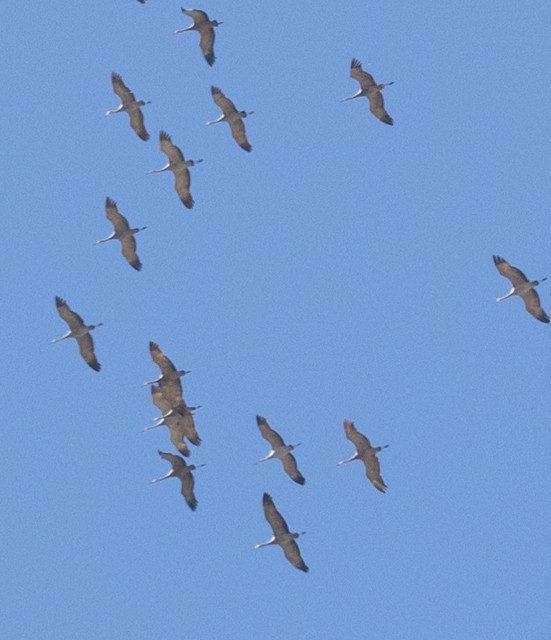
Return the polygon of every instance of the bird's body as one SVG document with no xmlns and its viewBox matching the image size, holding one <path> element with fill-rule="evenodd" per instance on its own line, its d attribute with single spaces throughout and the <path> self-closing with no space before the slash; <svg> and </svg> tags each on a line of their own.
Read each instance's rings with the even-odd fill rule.
<svg viewBox="0 0 551 640">
<path fill-rule="evenodd" d="M 255 549 L 276 544 L 281 546 L 288 561 L 298 569 L 308 573 L 309 569 L 301 556 L 299 548 L 295 540 L 306 532 L 298 533 L 291 533 L 285 520 L 281 515 L 276 508 L 272 498 L 268 493 L 263 493 L 263 506 L 265 517 L 272 529 L 273 535 L 271 539 L 266 542 L 255 545 Z"/>
<path fill-rule="evenodd" d="M 86 325 L 78 314 L 72 310 L 62 298 L 55 296 L 56 307 L 59 315 L 69 325 L 69 331 L 59 338 L 53 340 L 52 342 L 56 343 L 69 338 L 74 338 L 78 342 L 80 354 L 90 367 L 96 371 L 100 371 L 101 367 L 95 355 L 93 340 L 90 332 L 103 324 L 101 322 L 96 325 Z"/>
<path fill-rule="evenodd" d="M 376 454 L 383 449 L 390 445 L 386 445 L 377 447 L 372 447 L 368 438 L 357 430 L 353 422 L 345 418 L 344 423 L 344 429 L 346 437 L 353 443 L 356 448 L 355 454 L 350 458 L 342 461 L 337 464 L 341 465 L 359 459 L 365 464 L 366 475 L 375 488 L 385 494 L 387 487 L 380 473 L 380 464 Z"/>
<path fill-rule="evenodd" d="M 211 86 L 211 94 L 215 103 L 222 111 L 222 116 L 215 120 L 206 123 L 207 126 L 221 122 L 228 122 L 234 139 L 240 147 L 249 152 L 253 149 L 246 136 L 245 126 L 242 119 L 255 112 L 238 111 L 232 101 L 228 99 L 218 87 Z"/>
<path fill-rule="evenodd" d="M 256 418 L 261 435 L 269 442 L 272 448 L 267 456 L 257 461 L 258 463 L 275 458 L 280 459 L 287 474 L 291 479 L 301 485 L 305 485 L 305 479 L 299 471 L 295 457 L 291 453 L 300 443 L 293 445 L 286 445 L 284 441 L 278 433 L 272 429 L 264 417 L 257 415 Z"/>
<path fill-rule="evenodd" d="M 160 149 L 167 155 L 169 162 L 161 169 L 147 171 L 148 174 L 160 173 L 166 171 L 173 171 L 175 179 L 175 189 L 183 204 L 190 210 L 194 205 L 194 201 L 190 191 L 190 173 L 188 168 L 203 161 L 202 159 L 194 161 L 192 160 L 185 160 L 184 156 L 180 148 L 173 144 L 170 136 L 165 131 L 160 131 Z"/>
<path fill-rule="evenodd" d="M 194 492 L 194 479 L 192 471 L 206 465 L 187 465 L 184 459 L 177 455 L 158 450 L 160 457 L 170 462 L 172 469 L 163 477 L 152 480 L 151 483 L 156 483 L 162 480 L 172 477 L 176 477 L 180 479 L 181 483 L 181 492 L 186 502 L 191 510 L 195 511 L 197 505 L 197 501 Z"/>
<path fill-rule="evenodd" d="M 382 90 L 387 86 L 394 84 L 393 82 L 382 84 L 377 84 L 372 76 L 363 70 L 360 62 L 356 59 L 352 59 L 350 70 L 350 76 L 359 82 L 360 88 L 356 94 L 342 99 L 345 101 L 364 96 L 368 98 L 370 106 L 370 111 L 382 122 L 389 125 L 393 125 L 393 120 L 386 111 L 384 107 L 384 102 L 382 94 Z"/>
<path fill-rule="evenodd" d="M 140 108 L 151 102 L 149 101 L 136 101 L 134 94 L 124 83 L 120 74 L 113 72 L 111 77 L 113 89 L 121 100 L 121 104 L 115 109 L 107 111 L 105 115 L 110 115 L 124 111 L 128 113 L 131 127 L 140 138 L 145 141 L 149 140 L 149 135 L 145 128 L 143 114 Z"/>
<path fill-rule="evenodd" d="M 136 228 L 130 228 L 127 220 L 118 210 L 116 202 L 107 196 L 105 205 L 106 211 L 106 216 L 114 226 L 114 231 L 106 238 L 96 241 L 95 245 L 112 240 L 119 240 L 121 243 L 121 248 L 122 254 L 130 265 L 135 269 L 139 271 L 143 267 L 136 252 L 136 242 L 134 235 L 140 231 L 146 229 L 146 227 Z"/>
<path fill-rule="evenodd" d="M 497 299 L 496 302 L 500 302 L 515 295 L 520 296 L 523 300 L 527 311 L 537 319 L 544 323 L 550 323 L 550 318 L 542 307 L 539 296 L 535 289 L 540 284 L 548 278 L 531 281 L 525 276 L 523 272 L 509 264 L 505 259 L 499 256 L 493 256 L 494 263 L 500 274 L 510 280 L 512 288 L 507 294 Z"/>
<path fill-rule="evenodd" d="M 216 20 L 210 20 L 207 14 L 203 11 L 195 9 L 189 9 L 181 8 L 182 12 L 193 19 L 193 24 L 186 28 L 175 31 L 174 35 L 193 30 L 200 32 L 200 47 L 205 59 L 210 66 L 214 65 L 215 58 L 214 49 L 215 33 L 214 28 L 223 23 Z"/>
</svg>

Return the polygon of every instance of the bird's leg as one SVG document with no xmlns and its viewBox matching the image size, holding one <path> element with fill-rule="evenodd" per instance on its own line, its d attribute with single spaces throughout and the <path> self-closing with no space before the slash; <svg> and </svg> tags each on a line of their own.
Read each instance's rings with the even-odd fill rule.
<svg viewBox="0 0 551 640">
<path fill-rule="evenodd" d="M 142 430 L 144 431 L 148 431 L 159 427 L 164 426 L 164 420 L 165 419 L 161 418 L 162 421 L 158 422 L 155 424 L 147 427 Z"/>
<path fill-rule="evenodd" d="M 103 243 L 110 240 L 114 239 L 115 235 L 116 232 L 114 232 L 107 237 L 103 239 L 98 240 L 93 244 L 98 244 Z"/>
<path fill-rule="evenodd" d="M 257 549 L 268 546 L 274 543 L 275 541 L 275 536 L 268 541 L 264 543 L 262 543 L 256 544 L 254 548 Z"/>
<path fill-rule="evenodd" d="M 276 453 L 272 450 L 267 456 L 257 460 L 255 464 L 262 463 L 260 462 L 266 461 L 274 457 L 274 453 Z"/>
<path fill-rule="evenodd" d="M 193 24 L 189 26 L 189 27 L 177 30 L 174 33 L 173 31 L 173 35 L 175 35 L 188 31 L 193 30 L 195 24 Z"/>
<path fill-rule="evenodd" d="M 51 341 L 51 343 L 57 343 L 61 341 L 70 337 L 70 332 L 68 332 L 68 333 L 62 336 Z"/>
<path fill-rule="evenodd" d="M 496 298 L 496 302 L 500 302 L 514 295 L 515 295 L 516 292 L 514 286 L 509 293 L 497 299 Z"/>
<path fill-rule="evenodd" d="M 151 480 L 151 483 L 155 483 L 168 478 L 172 477 L 174 473 L 175 472 L 171 469 L 168 473 L 161 477 L 156 479 Z"/>
<path fill-rule="evenodd" d="M 120 112 L 123 108 L 124 105 L 122 104 L 120 105 L 116 109 L 110 110 L 108 110 L 105 115 L 107 116 L 110 115 Z"/>
<path fill-rule="evenodd" d="M 337 463 L 339 465 L 345 464 L 355 460 L 358 456 L 358 455 L 357 451 L 353 456 L 348 459 L 346 459 Z"/>
<path fill-rule="evenodd" d="M 348 101 L 361 96 L 362 94 L 362 90 L 360 89 L 357 93 L 352 96 L 346 97 L 341 100 L 342 101 Z"/>
<path fill-rule="evenodd" d="M 225 117 L 223 113 L 219 118 L 213 121 L 208 121 L 205 126 L 209 126 L 216 123 L 221 122 L 222 122 Z"/>
<path fill-rule="evenodd" d="M 163 168 L 156 170 L 157 169 L 148 171 L 147 170 L 146 174 L 153 174 L 162 172 L 166 171 L 170 169 L 170 163 L 167 163 Z"/>
</svg>

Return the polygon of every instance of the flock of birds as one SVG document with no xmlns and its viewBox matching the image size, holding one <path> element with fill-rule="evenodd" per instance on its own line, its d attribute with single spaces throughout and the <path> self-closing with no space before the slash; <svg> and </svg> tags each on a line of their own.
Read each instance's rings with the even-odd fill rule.
<svg viewBox="0 0 551 640">
<path fill-rule="evenodd" d="M 182 379 L 189 371 L 177 369 L 171 360 L 155 342 L 149 342 L 150 357 L 160 370 L 160 375 L 154 380 L 144 383 L 151 388 L 151 400 L 161 414 L 145 431 L 164 426 L 168 427 L 171 443 L 180 455 L 159 450 L 159 455 L 171 465 L 171 469 L 162 477 L 154 479 L 153 484 L 168 478 L 179 478 L 181 485 L 181 494 L 191 510 L 195 511 L 198 503 L 195 496 L 193 471 L 205 465 L 187 464 L 185 460 L 191 453 L 188 442 L 197 447 L 202 443 L 195 424 L 194 413 L 201 406 L 190 406 L 184 401 Z M 262 503 L 265 517 L 274 534 L 266 543 L 258 544 L 255 548 L 276 544 L 281 546 L 288 561 L 299 570 L 307 572 L 308 568 L 302 557 L 296 539 L 303 533 L 291 532 L 269 493 L 263 493 Z M 175 189 L 184 206 L 191 209 L 194 203 L 190 190 L 190 168 L 203 160 L 186 160 L 180 148 L 175 145 L 167 132 L 161 131 L 159 137 L 161 150 L 168 157 L 168 163 L 160 169 L 148 171 L 149 174 L 172 171 L 175 178 Z M 535 288 L 544 281 L 530 280 L 518 269 L 499 256 L 494 256 L 493 260 L 499 273 L 510 280 L 513 288 L 496 302 L 517 295 L 523 299 L 527 311 L 541 322 L 549 323 L 550 319 L 542 307 Z M 102 324 L 88 325 L 61 297 L 55 296 L 55 304 L 59 315 L 67 324 L 70 329 L 53 343 L 73 337 L 77 342 L 81 356 L 92 369 L 99 372 L 101 367 L 96 356 L 91 332 Z M 341 465 L 360 459 L 364 464 L 367 478 L 379 492 L 386 493 L 387 486 L 382 477 L 377 454 L 389 445 L 373 447 L 367 437 L 359 432 L 352 421 L 344 419 L 344 435 L 355 447 L 355 454 L 337 464 Z M 137 254 L 135 235 L 147 227 L 132 228 L 119 210 L 115 201 L 106 197 L 105 212 L 114 229 L 108 237 L 98 240 L 96 244 L 118 239 L 124 257 L 131 267 L 138 271 L 143 267 Z M 292 451 L 301 444 L 286 444 L 280 434 L 272 428 L 264 417 L 257 415 L 256 420 L 261 436 L 270 443 L 271 451 L 257 462 L 280 459 L 284 472 L 295 482 L 303 486 L 305 482 Z M 372 76 L 363 70 L 360 62 L 354 58 L 350 67 L 350 76 L 360 84 L 359 92 L 342 100 L 346 101 L 363 96 L 367 98 L 373 115 L 385 124 L 394 125 L 384 106 L 382 90 L 393 83 L 377 84 Z M 149 102 L 137 99 L 117 72 L 111 76 L 113 90 L 121 100 L 121 104 L 105 115 L 128 112 L 131 128 L 144 142 L 149 139 L 141 108 Z M 217 86 L 211 86 L 213 102 L 223 111 L 221 116 L 207 125 L 226 121 L 229 125 L 234 139 L 241 148 L 248 152 L 253 149 L 247 138 L 243 119 L 252 113 L 238 110 Z M 215 29 L 221 22 L 211 20 L 203 10 L 181 8 L 182 12 L 193 19 L 193 24 L 174 33 L 178 34 L 192 30 L 200 32 L 200 48 L 207 63 L 212 66 L 216 60 L 214 52 Z"/>
</svg>

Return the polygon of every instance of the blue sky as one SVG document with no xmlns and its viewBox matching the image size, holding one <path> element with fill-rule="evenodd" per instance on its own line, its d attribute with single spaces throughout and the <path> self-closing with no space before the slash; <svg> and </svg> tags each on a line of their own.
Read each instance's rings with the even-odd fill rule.
<svg viewBox="0 0 551 640">
<path fill-rule="evenodd" d="M 542 639 L 550 628 L 550 328 L 527 315 L 519 299 L 494 304 L 510 287 L 491 263 L 498 253 L 536 279 L 551 275 L 549 199 L 549 39 L 551 11 L 547 3 L 382 3 L 348 2 L 344 11 L 323 3 L 214 2 L 198 6 L 218 21 L 215 66 L 209 67 L 200 55 L 197 33 L 170 35 L 190 22 L 176 1 L 123 1 L 0 6 L 3 164 L 3 393 L 2 575 L 0 599 L 5 637 L 24 640 L 193 637 L 198 640 L 259 638 L 510 639 Z M 184 382 L 187 403 L 203 405 L 195 417 L 203 443 L 189 460 L 207 465 L 196 472 L 197 512 L 187 509 L 176 480 L 150 485 L 169 468 L 156 449 L 171 450 L 166 429 L 142 433 L 157 412 L 143 383 L 158 374 L 147 350 L 152 339 L 181 367 L 193 371 Z M 262 512 L 262 492 L 269 491 L 293 530 L 308 532 L 299 542 L 310 572 L 304 575 L 286 562 L 279 548 L 252 549 L 271 535 Z M 354 449 L 343 435 L 342 418 L 348 417 L 376 444 L 390 444 L 379 456 L 389 493 L 381 495 L 367 482 L 360 463 L 337 467 Z M 104 322 L 94 335 L 102 372 L 89 370 L 72 342 L 49 344 L 66 330 L 54 307 L 58 294 L 90 323 Z M 205 161 L 192 169 L 193 211 L 178 202 L 171 175 L 145 175 L 166 162 L 157 142 L 163 128 L 188 157 Z M 114 243 L 92 246 L 112 230 L 104 216 L 105 196 L 113 198 L 133 225 L 149 227 L 137 236 L 142 273 L 128 267 Z M 294 485 L 275 462 L 253 465 L 269 451 L 254 422 L 259 412 L 289 441 L 303 443 L 296 453 L 306 485 Z M 353 56 L 380 82 L 396 82 L 385 90 L 385 104 L 396 125 L 388 127 L 371 116 L 366 99 L 340 103 L 358 89 L 348 70 Z M 129 128 L 127 115 L 103 116 L 118 104 L 109 79 L 116 70 L 138 97 L 153 101 L 143 109 L 151 140 L 143 143 Z M 226 125 L 203 126 L 220 115 L 209 86 L 218 85 L 240 108 L 255 112 L 246 122 L 252 154 L 237 148 Z M 539 288 L 544 308 L 551 310 L 549 282 Z"/>
</svg>

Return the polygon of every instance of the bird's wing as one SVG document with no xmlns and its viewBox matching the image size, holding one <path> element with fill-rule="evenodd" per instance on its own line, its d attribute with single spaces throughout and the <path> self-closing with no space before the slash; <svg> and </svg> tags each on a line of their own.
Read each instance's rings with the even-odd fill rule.
<svg viewBox="0 0 551 640">
<path fill-rule="evenodd" d="M 309 569 L 305 563 L 300 553 L 300 550 L 295 540 L 287 540 L 282 546 L 285 556 L 290 563 L 297 568 L 305 572 L 309 572 Z"/>
<path fill-rule="evenodd" d="M 160 457 L 168 461 L 171 465 L 175 473 L 179 472 L 183 468 L 186 466 L 185 461 L 179 456 L 171 453 L 159 451 Z"/>
<path fill-rule="evenodd" d="M 248 140 L 246 136 L 246 132 L 244 123 L 242 119 L 240 119 L 229 121 L 230 128 L 234 139 L 240 147 L 249 152 L 252 150 L 252 147 Z"/>
<path fill-rule="evenodd" d="M 387 488 L 386 484 L 385 484 L 380 472 L 380 463 L 375 453 L 366 455 L 362 458 L 364 462 L 366 470 L 366 474 L 368 478 L 375 487 L 377 489 L 383 493 L 385 493 Z"/>
<path fill-rule="evenodd" d="M 170 402 L 166 399 L 164 394 L 162 390 L 159 386 L 153 384 L 151 387 L 151 391 L 152 401 L 156 407 L 160 410 L 163 415 L 169 412 L 172 408 Z"/>
<path fill-rule="evenodd" d="M 370 107 L 370 111 L 380 120 L 384 123 L 391 125 L 393 125 L 393 120 L 386 111 L 384 107 L 384 101 L 382 93 L 379 91 L 368 96 Z"/>
<path fill-rule="evenodd" d="M 140 138 L 145 141 L 149 140 L 149 134 L 146 129 L 144 123 L 144 117 L 141 109 L 137 107 L 128 112 L 129 114 L 130 123 L 131 127 Z"/>
<path fill-rule="evenodd" d="M 179 148 L 172 143 L 171 136 L 164 131 L 160 131 L 160 147 L 162 151 L 166 154 L 170 162 L 176 164 L 179 162 L 184 162 L 184 158 L 183 154 Z"/>
<path fill-rule="evenodd" d="M 94 352 L 93 337 L 88 333 L 76 339 L 78 343 L 81 355 L 88 365 L 96 371 L 100 371 L 101 367 L 100 363 L 98 361 Z"/>
<path fill-rule="evenodd" d="M 181 424 L 181 421 L 177 420 L 173 421 L 171 420 L 169 426 L 168 424 L 169 429 L 170 437 L 171 442 L 174 446 L 183 456 L 188 457 L 190 456 L 190 451 L 188 446 L 184 439 L 184 431 Z"/>
<path fill-rule="evenodd" d="M 530 289 L 528 292 L 522 295 L 523 300 L 527 311 L 537 319 L 544 323 L 550 323 L 550 318 L 541 306 L 539 294 L 534 289 Z"/>
<path fill-rule="evenodd" d="M 209 20 L 207 13 L 201 10 L 193 9 L 189 9 L 181 8 L 182 12 L 193 19 L 196 26 L 200 24 Z"/>
<path fill-rule="evenodd" d="M 177 370 L 172 362 L 162 351 L 158 345 L 154 342 L 150 340 L 149 347 L 151 356 L 154 362 L 158 365 L 161 370 L 163 374 L 169 374 Z"/>
<path fill-rule="evenodd" d="M 134 235 L 125 235 L 121 240 L 122 249 L 122 253 L 125 258 L 130 265 L 136 270 L 140 271 L 142 268 L 142 264 L 137 254 L 136 250 L 137 246 L 136 241 Z"/>
<path fill-rule="evenodd" d="M 63 320 L 67 323 L 71 331 L 74 331 L 81 327 L 84 323 L 81 317 L 69 307 L 69 305 L 60 297 L 56 296 L 55 299 L 56 306 L 58 313 Z"/>
<path fill-rule="evenodd" d="M 116 94 L 120 99 L 123 105 L 126 107 L 136 101 L 133 93 L 124 83 L 122 78 L 120 74 L 113 72 L 111 77 L 113 89 Z"/>
<path fill-rule="evenodd" d="M 107 196 L 105 206 L 106 216 L 113 226 L 118 234 L 121 234 L 129 229 L 129 225 L 127 220 L 118 210 L 117 205 L 115 201 L 108 197 Z"/>
<path fill-rule="evenodd" d="M 210 27 L 211 28 L 205 28 L 201 30 L 200 41 L 199 45 L 204 56 L 208 64 L 211 66 L 214 64 L 216 58 L 215 57 L 214 51 L 215 33 L 214 28 Z"/>
<path fill-rule="evenodd" d="M 524 283 L 528 282 L 528 279 L 521 270 L 509 264 L 505 259 L 500 256 L 495 256 L 494 254 L 493 259 L 494 263 L 500 274 L 510 280 L 513 286 L 516 287 Z"/>
<path fill-rule="evenodd" d="M 265 517 L 272 528 L 273 532 L 276 537 L 285 534 L 289 533 L 289 529 L 285 520 L 277 510 L 272 498 L 269 494 L 265 493 L 263 495 L 263 506 Z"/>
<path fill-rule="evenodd" d="M 357 450 L 360 454 L 366 450 L 371 449 L 371 444 L 368 438 L 357 430 L 353 422 L 345 418 L 344 423 L 344 428 L 346 437 L 354 444 Z"/>
<path fill-rule="evenodd" d="M 211 85 L 211 94 L 215 103 L 222 111 L 225 116 L 231 115 L 237 111 L 237 110 L 233 102 L 225 96 L 223 92 L 217 87 Z"/>
<path fill-rule="evenodd" d="M 192 472 L 188 470 L 180 475 L 181 485 L 181 492 L 188 505 L 193 512 L 197 506 L 197 501 L 194 492 L 194 478 Z"/>
<path fill-rule="evenodd" d="M 184 434 L 190 442 L 196 446 L 199 446 L 201 443 L 201 439 L 196 429 L 193 414 L 186 407 L 184 413 L 180 413 L 181 417 L 182 427 Z M 177 409 L 178 412 L 181 412 L 181 409 Z"/>
<path fill-rule="evenodd" d="M 175 181 L 175 189 L 185 207 L 189 209 L 193 208 L 194 202 L 190 190 L 190 172 L 183 164 L 174 171 Z"/>
<path fill-rule="evenodd" d="M 299 484 L 304 485 L 305 483 L 305 479 L 302 475 L 298 469 L 297 463 L 295 457 L 290 453 L 288 453 L 280 459 L 282 463 L 285 471 L 291 479 Z"/>
<path fill-rule="evenodd" d="M 354 58 L 351 62 L 350 72 L 350 76 L 359 82 L 360 85 L 363 90 L 366 90 L 370 87 L 376 84 L 374 78 L 370 74 L 363 70 L 361 64 L 358 60 Z"/>
<path fill-rule="evenodd" d="M 256 420 L 260 431 L 263 438 L 269 442 L 273 449 L 284 446 L 285 445 L 284 441 L 278 433 L 270 427 L 268 423 L 264 417 L 257 415 Z"/>
</svg>

